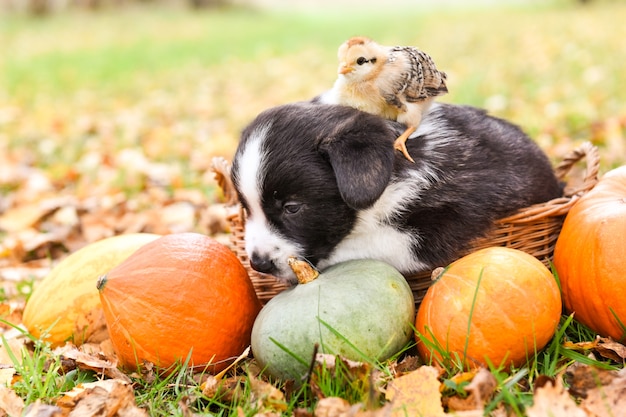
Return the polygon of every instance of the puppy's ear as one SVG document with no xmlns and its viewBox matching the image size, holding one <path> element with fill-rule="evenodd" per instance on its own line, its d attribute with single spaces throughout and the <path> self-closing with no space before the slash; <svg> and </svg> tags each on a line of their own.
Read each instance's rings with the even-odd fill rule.
<svg viewBox="0 0 626 417">
<path fill-rule="evenodd" d="M 394 155 L 393 143 L 395 135 L 381 118 L 361 112 L 351 114 L 339 121 L 328 121 L 328 124 L 335 124 L 327 136 L 320 138 L 319 149 L 321 153 L 327 155 L 336 177 L 339 190 L 344 201 L 353 209 L 362 209 L 370 207 L 381 195 L 388 184 L 392 174 Z"/>
</svg>

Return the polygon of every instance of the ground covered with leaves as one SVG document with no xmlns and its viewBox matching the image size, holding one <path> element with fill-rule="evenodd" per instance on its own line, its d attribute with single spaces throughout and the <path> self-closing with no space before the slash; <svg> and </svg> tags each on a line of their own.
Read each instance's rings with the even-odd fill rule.
<svg viewBox="0 0 626 417">
<path fill-rule="evenodd" d="M 267 379 L 248 356 L 223 375 L 194 374 L 183 368 L 161 375 L 147 365 L 141 374 L 120 373 L 108 342 L 53 349 L 42 341 L 30 339 L 20 328 L 22 308 L 33 288 L 58 262 L 85 245 L 109 236 L 133 232 L 171 233 L 193 231 L 229 240 L 221 194 L 209 169 L 212 156 L 232 157 L 239 132 L 257 113 L 270 106 L 309 98 L 328 88 L 335 78 L 337 45 L 353 34 L 366 34 L 385 43 L 414 44 L 426 49 L 448 74 L 450 93 L 443 101 L 481 106 L 524 127 L 556 163 L 584 140 L 591 140 L 600 149 L 602 173 L 626 162 L 626 80 L 620 56 L 626 56 L 626 6 L 603 0 L 583 8 L 558 0 L 541 6 L 456 10 L 409 10 L 401 18 L 395 13 L 357 13 L 346 22 L 344 10 L 296 14 L 242 10 L 230 10 L 200 14 L 174 8 L 131 8 L 94 14 L 72 11 L 41 20 L 19 15 L 0 16 L 0 36 L 4 55 L 0 65 L 0 288 L 3 336 L 0 357 L 0 414 L 37 416 L 74 415 L 223 415 L 372 416 L 405 415 L 439 416 L 456 411 L 459 415 L 618 416 L 626 410 L 625 346 L 597 336 L 565 315 L 553 342 L 521 369 L 483 369 L 467 373 L 452 357 L 439 364 L 421 364 L 411 347 L 391 361 L 375 365 L 322 356 L 312 360 L 311 371 L 303 381 L 283 383 Z"/>
</svg>

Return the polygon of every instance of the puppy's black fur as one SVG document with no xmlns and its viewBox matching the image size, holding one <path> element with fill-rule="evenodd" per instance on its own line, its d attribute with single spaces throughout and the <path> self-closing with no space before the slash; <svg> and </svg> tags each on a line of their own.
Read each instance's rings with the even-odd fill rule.
<svg viewBox="0 0 626 417">
<path fill-rule="evenodd" d="M 543 202 L 562 195 L 562 190 L 544 153 L 516 126 L 473 107 L 436 104 L 424 118 L 415 138 L 408 139 L 407 146 L 416 163 L 411 163 L 393 149 L 393 142 L 404 130 L 404 126 L 348 107 L 310 103 L 298 103 L 273 108 L 263 112 L 244 130 L 233 163 L 233 180 L 244 208 L 248 209 L 251 220 L 265 224 L 246 234 L 247 247 L 253 266 L 264 272 L 293 280 L 283 258 L 287 254 L 303 257 L 321 267 L 349 258 L 376 257 L 391 263 L 404 273 L 446 265 L 465 251 L 469 242 L 485 233 L 496 220 L 534 203 Z M 362 230 L 382 230 L 386 228 L 408 238 L 411 261 L 395 260 L 393 248 L 387 253 L 371 253 L 367 248 L 375 237 L 363 235 Z M 260 162 L 254 173 L 241 165 L 252 158 L 248 146 L 251 141 L 257 142 Z M 243 175 L 257 176 L 257 195 L 242 187 Z M 262 207 L 258 214 L 252 208 Z"/>
</svg>

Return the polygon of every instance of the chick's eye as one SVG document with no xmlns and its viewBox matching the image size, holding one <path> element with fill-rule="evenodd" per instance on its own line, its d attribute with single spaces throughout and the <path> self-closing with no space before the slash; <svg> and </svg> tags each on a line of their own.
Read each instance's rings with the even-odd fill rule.
<svg viewBox="0 0 626 417">
<path fill-rule="evenodd" d="M 362 65 L 367 62 L 369 61 L 364 57 L 359 57 L 356 61 L 356 62 L 358 65 Z"/>
<path fill-rule="evenodd" d="M 289 214 L 292 215 L 298 213 L 301 209 L 303 205 L 302 203 L 292 202 L 288 202 L 283 205 L 283 210 L 285 214 Z"/>
</svg>

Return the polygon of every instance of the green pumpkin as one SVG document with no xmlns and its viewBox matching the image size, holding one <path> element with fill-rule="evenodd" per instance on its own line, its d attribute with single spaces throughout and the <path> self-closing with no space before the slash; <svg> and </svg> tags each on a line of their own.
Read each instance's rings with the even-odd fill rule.
<svg viewBox="0 0 626 417">
<path fill-rule="evenodd" d="M 415 310 L 413 294 L 404 277 L 393 267 L 383 262 L 372 260 L 355 260 L 341 263 L 328 268 L 310 282 L 293 287 L 278 294 L 265 305 L 257 317 L 252 330 L 251 345 L 254 357 L 267 373 L 277 378 L 298 380 L 305 374 L 312 359 L 315 344 L 319 344 L 319 353 L 337 354 L 350 359 L 359 361 L 376 360 L 382 361 L 401 351 L 412 337 Z"/>
</svg>

